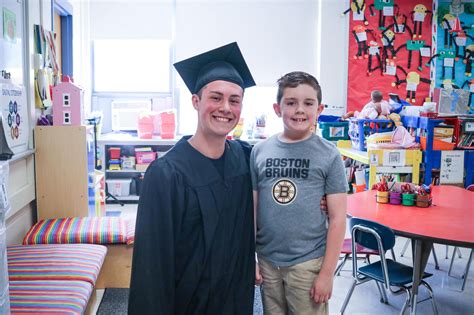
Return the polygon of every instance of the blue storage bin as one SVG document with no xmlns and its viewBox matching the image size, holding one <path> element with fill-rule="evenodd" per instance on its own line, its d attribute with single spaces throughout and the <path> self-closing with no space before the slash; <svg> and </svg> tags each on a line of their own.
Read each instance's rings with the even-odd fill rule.
<svg viewBox="0 0 474 315">
<path fill-rule="evenodd" d="M 362 151 L 367 151 L 367 147 L 366 138 L 371 135 L 375 133 L 389 132 L 394 129 L 394 124 L 392 120 L 380 119 L 361 119 L 351 118 L 349 122 L 349 135 L 353 148 Z"/>
<path fill-rule="evenodd" d="M 401 116 L 401 120 L 403 124 L 403 125 L 406 129 L 411 128 L 418 128 L 419 126 L 419 118 L 421 117 L 415 116 Z"/>
<path fill-rule="evenodd" d="M 340 120 L 341 118 L 340 116 L 330 115 L 319 115 L 318 120 L 318 122 L 336 122 Z"/>
<path fill-rule="evenodd" d="M 325 139 L 332 141 L 345 140 L 349 139 L 348 130 L 349 132 L 349 121 L 323 122 L 322 121 L 318 123 L 318 134 Z"/>
</svg>

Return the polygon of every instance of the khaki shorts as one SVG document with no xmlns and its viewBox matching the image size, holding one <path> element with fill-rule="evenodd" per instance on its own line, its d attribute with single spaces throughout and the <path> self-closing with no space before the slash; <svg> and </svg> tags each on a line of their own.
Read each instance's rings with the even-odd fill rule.
<svg viewBox="0 0 474 315">
<path fill-rule="evenodd" d="M 310 290 L 313 284 L 314 280 L 318 275 L 322 265 L 323 257 L 318 258 L 295 265 L 287 267 L 275 267 L 263 258 L 259 257 L 259 267 L 263 278 L 262 291 L 262 299 L 264 314 L 273 315 L 284 315 L 288 314 L 301 315 L 309 314 L 328 315 L 328 303 L 320 304 L 315 303 L 310 297 Z"/>
</svg>

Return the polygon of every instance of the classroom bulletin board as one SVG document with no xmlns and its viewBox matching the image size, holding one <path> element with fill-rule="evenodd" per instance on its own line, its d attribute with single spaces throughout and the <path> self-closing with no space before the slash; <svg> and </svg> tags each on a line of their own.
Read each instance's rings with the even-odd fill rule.
<svg viewBox="0 0 474 315">
<path fill-rule="evenodd" d="M 388 99 L 388 93 L 395 93 L 412 104 L 421 106 L 430 93 L 430 67 L 426 65 L 435 47 L 432 47 L 433 0 L 369 0 L 351 0 L 346 16 L 350 19 L 349 32 L 348 78 L 347 111 L 361 110 L 364 105 L 370 100 L 370 92 L 375 89 L 382 91 L 385 99 Z"/>
</svg>

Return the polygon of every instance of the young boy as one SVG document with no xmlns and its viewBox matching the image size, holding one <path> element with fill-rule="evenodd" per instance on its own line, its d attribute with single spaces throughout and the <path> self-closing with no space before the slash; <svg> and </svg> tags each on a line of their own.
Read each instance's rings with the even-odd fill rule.
<svg viewBox="0 0 474 315">
<path fill-rule="evenodd" d="M 256 145 L 252 151 L 250 163 L 254 196 L 255 215 L 257 220 L 256 247 L 258 259 L 256 277 L 256 284 L 262 282 L 262 295 L 265 314 L 328 314 L 328 301 L 331 297 L 334 273 L 345 233 L 347 183 L 341 157 L 334 145 L 312 133 L 311 128 L 323 109 L 321 102 L 321 89 L 315 77 L 303 72 L 290 72 L 278 80 L 277 102 L 273 105 L 275 113 L 283 119 L 284 131 Z M 320 199 L 327 195 L 327 212 L 320 210 Z"/>
</svg>

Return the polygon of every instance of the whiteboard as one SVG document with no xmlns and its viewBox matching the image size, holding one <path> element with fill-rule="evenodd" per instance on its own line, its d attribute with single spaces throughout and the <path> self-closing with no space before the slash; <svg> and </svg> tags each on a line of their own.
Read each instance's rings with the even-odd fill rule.
<svg viewBox="0 0 474 315">
<path fill-rule="evenodd" d="M 0 0 L 0 71 L 5 70 L 11 74 L 12 83 L 24 85 L 24 75 L 23 71 L 24 65 L 24 48 L 25 44 L 24 39 L 23 21 L 24 15 L 23 4 L 23 0 Z"/>
</svg>

